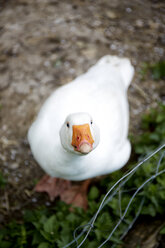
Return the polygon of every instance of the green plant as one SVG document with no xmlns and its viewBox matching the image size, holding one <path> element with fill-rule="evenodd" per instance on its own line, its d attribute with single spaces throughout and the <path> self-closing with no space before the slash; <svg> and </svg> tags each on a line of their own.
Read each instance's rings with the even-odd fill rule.
<svg viewBox="0 0 165 248">
<path fill-rule="evenodd" d="M 163 79 L 165 78 L 165 61 L 160 61 L 158 62 L 153 64 L 147 63 L 143 63 L 141 70 L 140 69 L 141 78 L 144 79 L 146 78 L 146 76 L 152 77 L 154 80 L 158 80 Z"/>
<path fill-rule="evenodd" d="M 165 105 L 161 103 L 159 103 L 158 107 L 154 109 L 153 108 L 149 110 L 149 112 L 142 117 L 141 130 L 141 135 L 131 137 L 131 143 L 132 143 L 135 154 L 139 155 L 143 155 L 148 153 L 152 151 L 164 142 L 165 142 Z"/>
<path fill-rule="evenodd" d="M 161 227 L 160 234 L 165 234 L 165 227 L 164 225 L 162 229 Z"/>
</svg>

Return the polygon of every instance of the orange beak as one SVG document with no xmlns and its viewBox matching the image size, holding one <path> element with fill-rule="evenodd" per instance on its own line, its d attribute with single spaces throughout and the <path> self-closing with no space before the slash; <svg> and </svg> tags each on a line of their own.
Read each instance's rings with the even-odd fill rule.
<svg viewBox="0 0 165 248">
<path fill-rule="evenodd" d="M 86 154 L 93 150 L 93 146 L 94 140 L 93 140 L 90 129 L 89 124 L 86 124 L 82 125 L 73 125 L 73 130 L 72 143 L 71 143 L 75 150 L 81 153 Z"/>
</svg>

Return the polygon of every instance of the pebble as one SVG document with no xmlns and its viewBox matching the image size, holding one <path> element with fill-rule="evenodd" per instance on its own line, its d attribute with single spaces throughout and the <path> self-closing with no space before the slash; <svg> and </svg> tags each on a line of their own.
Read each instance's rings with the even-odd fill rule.
<svg viewBox="0 0 165 248">
<path fill-rule="evenodd" d="M 32 201 L 34 203 L 38 202 L 37 201 L 37 198 L 32 198 L 31 202 Z"/>
<path fill-rule="evenodd" d="M 101 21 L 97 20 L 96 20 L 91 24 L 95 27 L 98 27 L 102 24 Z"/>
<path fill-rule="evenodd" d="M 159 47 L 154 47 L 154 50 L 157 54 L 162 55 L 164 54 L 164 49 Z"/>
<path fill-rule="evenodd" d="M 107 11 L 106 12 L 106 16 L 110 18 L 110 19 L 114 19 L 118 17 L 117 16 L 113 11 L 109 10 Z"/>
<path fill-rule="evenodd" d="M 17 150 L 13 149 L 9 152 L 11 152 L 11 156 L 10 156 L 12 160 L 15 160 L 17 152 Z"/>
<path fill-rule="evenodd" d="M 9 83 L 9 75 L 7 74 L 2 74 L 1 72 L 0 83 L 0 90 L 2 90 L 8 87 Z"/>
<path fill-rule="evenodd" d="M 111 44 L 110 47 L 111 50 L 117 50 L 117 46 L 115 44 Z"/>
<path fill-rule="evenodd" d="M 25 166 L 28 166 L 29 165 L 29 161 L 27 160 L 24 161 Z"/>
<path fill-rule="evenodd" d="M 133 10 L 129 7 L 127 7 L 126 10 L 127 13 L 131 13 L 132 11 Z"/>
<path fill-rule="evenodd" d="M 7 157 L 3 155 L 1 154 L 0 153 L 0 158 L 2 161 L 6 161 L 7 158 L 5 158 Z"/>
<path fill-rule="evenodd" d="M 75 72 L 75 70 L 76 69 L 73 68 L 69 69 L 69 73 L 72 74 L 76 73 Z"/>
<path fill-rule="evenodd" d="M 66 61 L 65 63 L 64 61 L 64 66 L 68 68 L 70 67 L 70 62 Z"/>
<path fill-rule="evenodd" d="M 19 164 L 17 163 L 12 163 L 12 165 L 11 163 L 9 167 L 14 170 L 18 168 L 19 166 Z"/>
<path fill-rule="evenodd" d="M 50 61 L 45 61 L 44 64 L 45 67 L 50 67 L 51 65 Z"/>
<path fill-rule="evenodd" d="M 46 207 L 47 206 L 50 206 L 52 204 L 49 202 L 45 202 Z"/>
<path fill-rule="evenodd" d="M 17 141 L 13 140 L 9 140 L 7 137 L 3 136 L 2 136 L 0 140 L 0 144 L 1 142 L 5 149 L 6 148 L 9 146 L 14 145 L 18 145 Z"/>
<path fill-rule="evenodd" d="M 19 182 L 19 178 L 17 177 L 15 177 L 15 181 L 18 182 Z"/>
<path fill-rule="evenodd" d="M 143 20 L 139 19 L 138 20 L 137 19 L 135 23 L 137 27 L 141 28 L 145 25 L 144 24 Z"/>
<path fill-rule="evenodd" d="M 82 51 L 83 55 L 89 59 L 87 60 L 89 60 L 95 57 L 97 53 L 97 49 L 95 47 L 91 46 L 91 47 L 87 49 Z"/>
<path fill-rule="evenodd" d="M 155 22 L 151 20 L 149 20 L 148 23 L 151 29 L 158 29 L 160 25 L 158 22 Z"/>
</svg>

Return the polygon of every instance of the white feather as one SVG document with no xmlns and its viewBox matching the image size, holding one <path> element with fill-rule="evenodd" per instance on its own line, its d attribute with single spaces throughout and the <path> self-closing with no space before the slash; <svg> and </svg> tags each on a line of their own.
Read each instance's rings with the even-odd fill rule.
<svg viewBox="0 0 165 248">
<path fill-rule="evenodd" d="M 127 89 L 133 77 L 134 70 L 129 60 L 108 55 L 102 58 L 91 68 L 84 74 L 80 76 L 67 85 L 61 87 L 52 94 L 47 100 L 41 109 L 36 120 L 29 129 L 28 138 L 33 155 L 42 168 L 52 177 L 56 177 L 73 180 L 82 180 L 100 175 L 106 174 L 114 171 L 124 166 L 129 158 L 131 147 L 127 138 L 129 121 L 129 113 L 127 97 Z M 72 113 L 79 113 L 79 119 L 82 112 L 90 115 L 100 130 L 100 141 L 96 148 L 87 155 L 81 156 L 73 152 L 68 151 L 63 148 L 60 138 L 60 130 L 69 114 L 72 120 Z M 79 124 L 89 121 L 82 118 Z M 96 136 L 98 135 L 96 131 Z"/>
</svg>

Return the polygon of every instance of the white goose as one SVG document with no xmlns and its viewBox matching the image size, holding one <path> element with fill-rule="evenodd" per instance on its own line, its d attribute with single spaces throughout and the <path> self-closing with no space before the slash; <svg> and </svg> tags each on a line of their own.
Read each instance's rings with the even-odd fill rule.
<svg viewBox="0 0 165 248">
<path fill-rule="evenodd" d="M 78 77 L 70 83 L 61 87 L 52 94 L 47 100 L 41 109 L 37 118 L 30 128 L 28 134 L 28 138 L 33 155 L 39 164 L 50 176 L 45 177 L 38 185 L 37 191 L 47 191 L 52 199 L 58 195 L 64 195 L 64 189 L 61 194 L 58 188 L 66 188 L 71 187 L 66 180 L 60 181 L 54 178 L 59 178 L 76 181 L 83 180 L 113 172 L 125 165 L 129 158 L 131 149 L 130 143 L 127 138 L 129 121 L 129 113 L 127 97 L 127 89 L 132 79 L 134 73 L 134 69 L 129 60 L 125 58 L 121 58 L 114 56 L 107 55 L 102 58 L 84 74 Z"/>
</svg>

